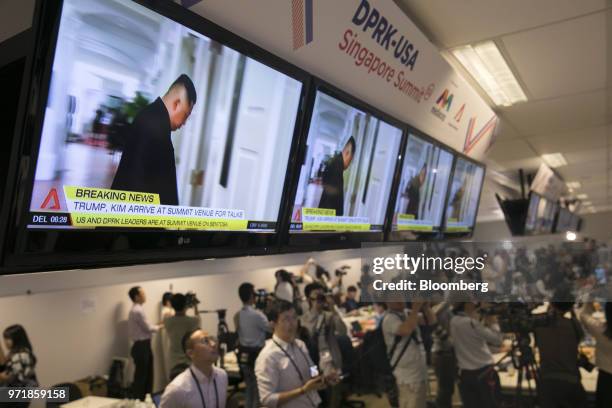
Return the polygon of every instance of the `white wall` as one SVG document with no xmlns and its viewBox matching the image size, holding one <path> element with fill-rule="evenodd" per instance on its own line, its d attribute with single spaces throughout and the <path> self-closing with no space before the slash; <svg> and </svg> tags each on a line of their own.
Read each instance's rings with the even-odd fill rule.
<svg viewBox="0 0 612 408">
<path fill-rule="evenodd" d="M 310 255 L 331 272 L 344 263 L 352 266 L 344 285 L 355 284 L 360 275 L 360 249 L 311 253 L 196 261 L 106 269 L 64 271 L 0 277 L 0 330 L 15 322 L 24 325 L 29 335 L 39 362 L 37 370 L 41 384 L 46 386 L 65 381 L 72 381 L 91 375 L 107 374 L 112 356 L 129 356 L 129 346 L 127 338 L 127 316 L 131 305 L 127 293 L 129 288 L 137 284 L 145 289 L 148 299 L 145 308 L 151 323 L 159 320 L 159 302 L 163 293 L 172 287 L 174 292 L 195 291 L 202 302 L 201 309 L 227 308 L 230 327 L 233 315 L 241 305 L 236 291 L 241 282 L 250 281 L 258 288 L 274 289 L 274 270 L 283 267 L 296 273 Z M 217 314 L 203 315 L 203 328 L 216 334 Z"/>
<path fill-rule="evenodd" d="M 0 27 L 0 43 L 23 31 L 31 27 L 33 17 L 35 0 L 0 0 Z"/>
</svg>

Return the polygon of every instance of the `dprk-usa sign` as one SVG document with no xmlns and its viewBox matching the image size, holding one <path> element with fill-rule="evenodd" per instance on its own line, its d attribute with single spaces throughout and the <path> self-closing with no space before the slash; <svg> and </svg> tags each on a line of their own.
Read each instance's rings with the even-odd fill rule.
<svg viewBox="0 0 612 408">
<path fill-rule="evenodd" d="M 447 145 L 476 159 L 481 159 L 492 143 L 498 122 L 497 116 L 464 79 L 460 77 L 438 51 L 398 7 L 390 0 L 254 0 L 181 0 L 186 7 L 267 50 L 338 87 L 373 106 L 415 127 Z"/>
</svg>

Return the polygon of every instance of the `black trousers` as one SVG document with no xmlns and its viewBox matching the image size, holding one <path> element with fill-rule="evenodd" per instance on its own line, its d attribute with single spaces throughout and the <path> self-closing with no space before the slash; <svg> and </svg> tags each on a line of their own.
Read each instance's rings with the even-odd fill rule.
<svg viewBox="0 0 612 408">
<path fill-rule="evenodd" d="M 459 378 L 459 389 L 462 402 L 464 408 L 498 408 L 501 398 L 501 387 L 499 377 L 497 372 L 492 365 L 475 370 L 461 370 Z"/>
<path fill-rule="evenodd" d="M 457 371 L 456 358 L 453 350 L 438 352 L 432 354 L 432 361 L 438 385 L 436 400 L 436 404 L 437 408 L 452 408 L 452 396 L 454 391 L 454 387 L 457 375 Z"/>
<path fill-rule="evenodd" d="M 600 369 L 598 373 L 597 385 L 596 392 L 596 408 L 603 408 L 612 407 L 612 374 L 607 372 Z"/>
<path fill-rule="evenodd" d="M 141 400 L 144 400 L 146 393 L 152 393 L 153 379 L 153 357 L 151 349 L 151 340 L 142 340 L 134 342 L 131 351 L 131 356 L 134 360 L 135 368 L 134 379 L 132 385 L 132 396 Z"/>
<path fill-rule="evenodd" d="M 541 379 L 539 387 L 538 394 L 542 408 L 581 408 L 586 406 L 586 393 L 581 383 L 579 382 L 574 383 L 566 381 L 553 379 Z"/>
</svg>

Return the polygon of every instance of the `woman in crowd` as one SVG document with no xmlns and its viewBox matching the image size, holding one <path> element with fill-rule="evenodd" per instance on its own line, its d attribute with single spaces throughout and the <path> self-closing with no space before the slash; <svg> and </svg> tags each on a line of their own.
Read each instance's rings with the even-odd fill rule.
<svg viewBox="0 0 612 408">
<path fill-rule="evenodd" d="M 283 269 L 275 271 L 276 283 L 274 290 L 275 297 L 278 299 L 284 300 L 293 304 L 294 302 L 294 288 L 291 274 L 287 271 Z"/>
<path fill-rule="evenodd" d="M 585 303 L 580 314 L 580 320 L 589 334 L 596 340 L 596 364 L 598 368 L 598 376 L 596 394 L 596 408 L 612 407 L 612 323 L 612 302 L 606 302 L 605 307 L 605 313 L 606 321 L 602 322 L 592 316 L 594 310 L 593 303 Z"/>
<path fill-rule="evenodd" d="M 25 330 L 21 325 L 13 325 L 6 328 L 3 333 L 4 343 L 9 355 L 4 356 L 0 352 L 0 385 L 14 387 L 37 387 L 38 383 L 35 372 L 36 358 L 33 352 L 32 347 Z"/>
</svg>

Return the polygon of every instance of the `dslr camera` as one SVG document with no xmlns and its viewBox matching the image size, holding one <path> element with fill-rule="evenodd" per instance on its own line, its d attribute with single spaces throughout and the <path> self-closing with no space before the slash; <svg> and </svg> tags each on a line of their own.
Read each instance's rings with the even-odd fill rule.
<svg viewBox="0 0 612 408">
<path fill-rule="evenodd" d="M 200 302 L 196 295 L 193 291 L 190 291 L 185 294 L 185 306 L 187 309 L 195 306 L 199 304 Z"/>
</svg>

